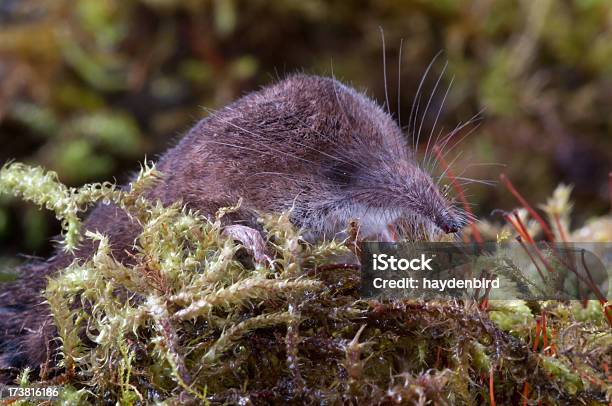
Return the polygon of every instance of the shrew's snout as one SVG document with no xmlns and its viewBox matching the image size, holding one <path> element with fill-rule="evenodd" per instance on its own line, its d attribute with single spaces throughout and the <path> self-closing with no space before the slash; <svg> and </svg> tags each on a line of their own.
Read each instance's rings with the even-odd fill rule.
<svg viewBox="0 0 612 406">
<path fill-rule="evenodd" d="M 458 219 L 451 215 L 441 216 L 436 220 L 436 225 L 443 231 L 448 234 L 458 232 L 462 227 L 462 222 Z"/>
</svg>

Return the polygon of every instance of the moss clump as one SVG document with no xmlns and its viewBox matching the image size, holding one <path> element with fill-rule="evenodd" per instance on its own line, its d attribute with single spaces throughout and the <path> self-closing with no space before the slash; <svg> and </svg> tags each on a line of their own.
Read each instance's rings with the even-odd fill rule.
<svg viewBox="0 0 612 406">
<path fill-rule="evenodd" d="M 49 384 L 61 382 L 66 389 L 62 396 L 66 402 L 96 403 L 103 399 L 121 404 L 154 403 L 267 404 L 271 403 L 384 404 L 400 403 L 479 404 L 495 399 L 497 404 L 519 404 L 526 395 L 531 403 L 558 404 L 607 404 L 610 400 L 604 363 L 610 363 L 610 331 L 603 318 L 586 317 L 572 305 L 554 302 L 542 303 L 549 321 L 543 333 L 536 335 L 538 307 L 524 302 L 492 304 L 487 311 L 470 302 L 368 301 L 359 298 L 359 268 L 332 262 L 350 250 L 342 243 L 306 244 L 292 225 L 287 214 L 262 218 L 273 262 L 261 265 L 251 261 L 244 247 L 222 234 L 221 217 L 232 208 L 220 212 L 215 219 L 207 219 L 177 204 L 167 207 L 144 199 L 142 193 L 156 177 L 154 168 L 147 165 L 129 190 L 118 192 L 111 185 L 90 196 L 87 205 L 98 197 L 111 199 L 144 227 L 136 242 L 138 249 L 129 266 L 113 259 L 106 235 L 86 233 L 85 238 L 97 240 L 97 250 L 89 260 L 72 264 L 50 279 L 45 292 L 59 335 L 59 364 L 40 379 Z M 78 204 L 60 204 L 55 200 L 76 198 L 51 179 L 49 191 L 34 198 L 52 208 L 71 207 L 61 215 L 78 225 Z M 45 177 L 43 171 L 9 165 L 0 179 L 18 168 L 22 181 L 15 189 L 24 197 L 31 196 L 27 176 Z M 547 337 L 547 346 L 534 345 L 534 337 Z M 28 381 L 27 371 L 20 379 Z"/>
<path fill-rule="evenodd" d="M 61 222 L 65 238 L 65 248 L 70 249 L 75 247 L 79 240 L 80 232 L 80 221 L 78 217 L 78 213 L 85 210 L 94 202 L 104 197 L 114 196 L 114 186 L 109 183 L 87 185 L 80 188 L 69 188 L 59 182 L 56 172 L 45 172 L 39 167 L 30 167 L 20 163 L 12 163 L 3 166 L 0 172 L 0 194 L 9 192 L 24 199 L 45 207 L 54 212 Z"/>
</svg>

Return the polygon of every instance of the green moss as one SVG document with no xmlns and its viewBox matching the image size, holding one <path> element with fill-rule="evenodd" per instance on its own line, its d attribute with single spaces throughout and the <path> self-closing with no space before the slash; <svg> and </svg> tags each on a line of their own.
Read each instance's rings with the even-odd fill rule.
<svg viewBox="0 0 612 406">
<path fill-rule="evenodd" d="M 107 236 L 88 232 L 82 237 L 97 241 L 97 250 L 89 260 L 71 264 L 51 278 L 44 293 L 58 331 L 60 363 L 49 374 L 51 380 L 65 383 L 61 402 L 96 403 L 100 396 L 119 404 L 164 402 L 171 405 L 190 399 L 198 403 L 233 404 L 245 401 L 260 404 L 276 402 L 346 404 L 411 403 L 423 401 L 475 404 L 489 401 L 490 372 L 497 404 L 516 403 L 527 381 L 534 401 L 537 395 L 547 402 L 606 404 L 607 381 L 600 362 L 609 362 L 612 337 L 596 317 L 586 317 L 571 304 L 546 302 L 541 305 L 548 313 L 546 336 L 550 347 L 532 351 L 535 319 L 532 308 L 522 301 L 492 301 L 487 312 L 470 303 L 402 301 L 365 301 L 359 298 L 359 270 L 333 265 L 333 258 L 350 251 L 341 241 L 314 245 L 304 242 L 289 220 L 289 213 L 261 217 L 273 263 L 254 265 L 242 255 L 241 246 L 221 233 L 221 217 L 237 208 L 222 209 L 214 219 L 207 219 L 177 204 L 166 207 L 146 200 L 142 195 L 159 177 L 153 166 L 146 165 L 127 191 L 118 191 L 109 185 L 71 190 L 60 184 L 54 175 L 15 163 L 0 172 L 3 188 L 55 210 L 78 230 L 80 209 L 103 197 L 113 201 L 144 227 L 136 242 L 138 248 L 131 265 L 120 264 L 112 257 Z M 596 312 L 591 303 L 584 311 Z M 43 189 L 31 190 L 31 185 L 40 185 Z M 28 380 L 28 370 L 19 378 Z"/>
<path fill-rule="evenodd" d="M 573 395 L 584 387 L 580 377 L 570 371 L 569 367 L 559 360 L 551 357 L 542 356 L 542 365 L 543 369 L 561 382 L 568 393 Z"/>
<path fill-rule="evenodd" d="M 0 170 L 0 194 L 10 193 L 44 207 L 55 212 L 58 219 L 62 221 L 62 227 L 65 239 L 65 247 L 72 250 L 79 241 L 80 225 L 78 214 L 99 199 L 111 197 L 115 191 L 114 186 L 109 183 L 86 185 L 79 189 L 75 188 L 69 188 L 60 183 L 55 172 L 46 172 L 40 167 L 31 167 L 18 163 L 12 163 L 3 166 Z"/>
<path fill-rule="evenodd" d="M 491 301 L 489 309 L 489 316 L 502 330 L 510 332 L 525 332 L 525 328 L 529 329 L 533 327 L 535 322 L 531 310 L 523 300 L 501 300 L 499 301 Z"/>
</svg>

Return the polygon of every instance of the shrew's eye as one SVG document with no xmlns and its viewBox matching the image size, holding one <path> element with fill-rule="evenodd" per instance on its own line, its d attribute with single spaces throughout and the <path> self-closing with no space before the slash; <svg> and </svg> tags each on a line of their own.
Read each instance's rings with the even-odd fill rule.
<svg viewBox="0 0 612 406">
<path fill-rule="evenodd" d="M 328 180 L 340 186 L 346 186 L 351 183 L 355 169 L 355 166 L 349 163 L 339 162 L 341 163 L 336 163 L 327 168 L 325 174 Z"/>
</svg>

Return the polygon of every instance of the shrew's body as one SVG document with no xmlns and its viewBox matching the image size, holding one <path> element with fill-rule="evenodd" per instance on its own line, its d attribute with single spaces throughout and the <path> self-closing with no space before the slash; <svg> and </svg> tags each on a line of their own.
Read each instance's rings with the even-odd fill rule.
<svg viewBox="0 0 612 406">
<path fill-rule="evenodd" d="M 458 231 L 462 218 L 443 197 L 429 175 L 418 166 L 413 153 L 406 145 L 402 132 L 393 119 L 369 98 L 333 79 L 302 75 L 296 75 L 278 83 L 249 94 L 197 123 L 177 145 L 163 154 L 157 165 L 164 177 L 150 192 L 149 198 L 158 199 L 165 204 L 181 201 L 192 209 L 211 215 L 221 207 L 234 205 L 242 197 L 241 209 L 230 218 L 232 223 L 257 228 L 257 212 L 279 212 L 292 208 L 292 221 L 304 230 L 307 238 L 314 241 L 333 237 L 344 230 L 351 219 L 359 219 L 362 235 L 371 238 L 385 237 L 389 224 L 402 220 L 449 232 Z M 0 300 L 0 380 L 9 381 L 21 367 L 37 368 L 53 355 L 49 345 L 55 329 L 39 293 L 45 286 L 45 277 L 76 258 L 59 252 L 46 262 L 25 266 L 20 281 L 1 287 Z M 122 261 L 127 261 L 139 227 L 113 205 L 99 205 L 88 217 L 84 228 L 109 235 L 115 257 Z M 84 245 L 75 254 L 77 258 L 87 258 L 94 247 Z"/>
</svg>

